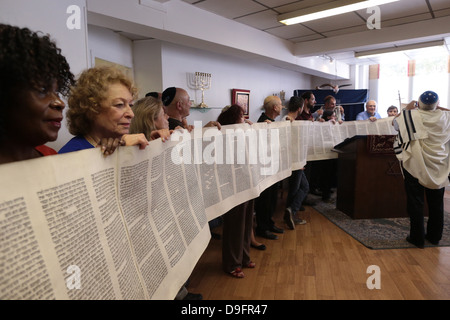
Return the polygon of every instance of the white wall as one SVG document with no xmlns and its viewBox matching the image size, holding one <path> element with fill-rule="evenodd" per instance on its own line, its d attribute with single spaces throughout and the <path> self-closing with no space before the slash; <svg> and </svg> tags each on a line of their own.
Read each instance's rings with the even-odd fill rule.
<svg viewBox="0 0 450 320">
<path fill-rule="evenodd" d="M 197 105 L 201 100 L 201 90 L 195 90 L 188 87 L 188 75 L 197 72 L 212 73 L 212 82 L 211 89 L 205 91 L 205 103 L 212 109 L 204 113 L 192 109 L 188 121 L 191 125 L 195 121 L 202 121 L 205 125 L 208 121 L 216 120 L 222 108 L 227 105 L 231 104 L 231 92 L 233 88 L 250 90 L 250 120 L 256 122 L 261 113 L 260 107 L 262 106 L 264 98 L 284 90 L 287 102 L 295 89 L 309 89 L 311 85 L 311 76 L 296 72 L 283 69 L 266 64 L 245 59 L 241 59 L 197 49 L 164 42 L 162 48 L 163 88 L 172 86 L 185 88 Z"/>
<path fill-rule="evenodd" d="M 89 25 L 89 44 L 92 54 L 111 61 L 129 66 L 134 68 L 134 77 L 139 90 L 139 97 L 143 97 L 147 92 L 154 91 L 161 92 L 168 87 L 174 86 L 186 89 L 196 104 L 201 103 L 201 90 L 189 89 L 188 80 L 188 75 L 197 71 L 212 73 L 212 88 L 205 91 L 205 103 L 212 108 L 205 113 L 192 109 L 187 121 L 192 124 L 196 121 L 203 121 L 205 125 L 209 120 L 216 120 L 222 108 L 231 103 L 231 92 L 233 88 L 250 90 L 250 120 L 256 121 L 261 113 L 260 108 L 265 97 L 283 90 L 286 92 L 286 100 L 289 100 L 295 89 L 309 89 L 311 84 L 311 76 L 262 63 L 184 46 L 158 40 L 144 40 L 131 42 L 116 34 L 110 30 Z"/>
<path fill-rule="evenodd" d="M 95 58 L 98 58 L 112 62 L 125 66 L 129 68 L 133 68 L 133 44 L 131 40 L 116 33 L 111 30 L 91 25 L 88 26 L 90 61 L 90 67 L 94 66 Z"/>
<path fill-rule="evenodd" d="M 41 31 L 44 33 L 48 33 L 61 49 L 63 54 L 70 64 L 71 70 L 75 74 L 86 68 L 88 59 L 87 50 L 86 8 L 86 0 L 41 0 L 37 1 L 23 0 L 0 0 L 0 22 L 21 27 L 27 27 L 34 31 Z M 67 13 L 67 9 L 74 4 L 80 8 L 80 29 L 69 29 L 67 26 L 67 20 L 71 17 L 72 13 Z"/>
<path fill-rule="evenodd" d="M 250 120 L 256 122 L 261 113 L 260 108 L 266 96 L 285 91 L 287 102 L 295 89 L 311 89 L 311 76 L 262 63 L 184 46 L 158 40 L 151 40 L 133 41 L 124 38 L 110 30 L 99 27 L 89 25 L 89 48 L 93 56 L 95 56 L 134 68 L 134 77 L 139 90 L 139 97 L 143 97 L 147 92 L 154 91 L 161 92 L 168 87 L 174 86 L 186 89 L 197 105 L 201 102 L 201 90 L 189 89 L 188 80 L 188 75 L 196 72 L 206 72 L 212 74 L 212 88 L 205 91 L 205 103 L 212 108 L 205 113 L 192 109 L 187 121 L 192 124 L 196 121 L 201 121 L 205 124 L 212 120 L 216 120 L 222 108 L 227 105 L 231 104 L 231 90 L 235 88 L 250 90 Z"/>
<path fill-rule="evenodd" d="M 27 27 L 34 31 L 41 31 L 45 33 L 49 33 L 51 37 L 55 41 L 70 65 L 72 72 L 76 75 L 88 66 L 87 39 L 86 8 L 86 0 L 41 0 L 37 1 L 23 0 L 0 0 L 0 22 L 21 27 Z M 80 9 L 80 28 L 71 30 L 67 26 L 67 21 L 72 16 L 72 12 L 67 14 L 67 9 L 72 5 L 77 5 Z M 58 140 L 47 144 L 57 150 L 63 145 L 72 137 L 68 131 L 64 123 L 59 133 Z"/>
<path fill-rule="evenodd" d="M 135 80 L 139 88 L 139 97 L 144 97 L 146 93 L 155 91 L 160 93 L 164 90 L 162 82 L 163 73 L 162 72 L 162 41 L 154 39 L 152 40 L 133 41 L 134 74 Z"/>
<path fill-rule="evenodd" d="M 369 89 L 369 65 L 351 65 L 349 70 L 350 74 L 350 78 L 345 80 L 341 80 L 332 77 L 328 78 L 318 77 L 312 76 L 312 87 L 314 88 L 323 84 L 341 85 L 348 84 L 352 84 L 349 86 L 343 87 L 343 89 Z"/>
</svg>

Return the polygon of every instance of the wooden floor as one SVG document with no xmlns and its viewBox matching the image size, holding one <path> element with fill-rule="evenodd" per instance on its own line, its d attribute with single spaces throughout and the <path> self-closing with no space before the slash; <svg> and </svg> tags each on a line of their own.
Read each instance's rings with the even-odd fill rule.
<svg viewBox="0 0 450 320">
<path fill-rule="evenodd" d="M 221 241 L 213 239 L 192 273 L 188 290 L 194 293 L 201 293 L 205 300 L 295 300 L 305 299 L 314 300 L 330 299 L 349 300 L 374 299 L 378 300 L 391 299 L 409 300 L 450 299 L 450 247 L 440 247 L 421 249 L 372 250 L 365 247 L 310 207 L 306 207 L 306 211 L 301 213 L 301 217 L 307 220 L 308 224 L 296 226 L 296 230 L 287 230 L 276 240 L 257 239 L 267 245 L 267 251 L 252 249 L 251 256 L 256 265 L 256 269 L 244 269 L 245 279 L 236 279 L 223 272 L 221 266 Z M 367 268 L 372 265 L 379 265 L 381 289 L 368 289 L 366 282 L 371 275 L 367 273 Z M 282 218 L 284 203 L 280 200 L 278 213 L 275 218 L 277 225 L 285 227 Z M 445 202 L 446 210 L 450 210 L 450 190 L 447 190 Z"/>
</svg>

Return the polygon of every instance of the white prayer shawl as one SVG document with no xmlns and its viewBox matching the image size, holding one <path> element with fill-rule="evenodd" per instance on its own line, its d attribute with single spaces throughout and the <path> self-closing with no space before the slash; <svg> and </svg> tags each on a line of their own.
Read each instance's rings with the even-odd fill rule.
<svg viewBox="0 0 450 320">
<path fill-rule="evenodd" d="M 394 148 L 399 160 L 403 162 L 403 167 L 413 176 L 418 179 L 420 184 L 430 189 L 439 189 L 449 185 L 450 162 L 449 158 L 450 144 L 450 112 L 439 110 L 430 111 L 418 110 L 405 110 L 395 120 L 398 126 L 398 135 Z"/>
</svg>

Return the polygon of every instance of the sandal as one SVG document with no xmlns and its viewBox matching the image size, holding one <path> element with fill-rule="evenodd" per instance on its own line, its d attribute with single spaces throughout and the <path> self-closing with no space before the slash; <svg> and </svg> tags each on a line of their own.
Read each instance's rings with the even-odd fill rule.
<svg viewBox="0 0 450 320">
<path fill-rule="evenodd" d="M 233 277 L 238 278 L 244 278 L 245 275 L 244 274 L 241 268 L 238 267 L 236 268 L 232 271 L 230 273 Z"/>
<path fill-rule="evenodd" d="M 255 268 L 256 266 L 255 262 L 251 261 L 249 262 L 245 265 L 245 267 L 250 268 Z"/>
</svg>

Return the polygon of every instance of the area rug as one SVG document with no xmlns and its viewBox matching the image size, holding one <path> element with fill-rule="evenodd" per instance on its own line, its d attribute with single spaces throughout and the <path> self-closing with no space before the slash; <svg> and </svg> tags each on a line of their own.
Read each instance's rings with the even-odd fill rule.
<svg viewBox="0 0 450 320">
<path fill-rule="evenodd" d="M 328 204 L 321 201 L 318 197 L 316 203 L 313 207 L 320 213 L 348 234 L 365 246 L 371 249 L 391 249 L 412 248 L 416 247 L 406 241 L 406 237 L 409 233 L 409 218 L 353 219 L 337 209 L 335 203 Z M 444 227 L 443 236 L 438 246 L 450 246 L 450 213 L 444 212 Z M 433 247 L 437 246 L 426 241 L 424 247 Z M 425 229 L 427 219 L 425 217 Z"/>
</svg>

